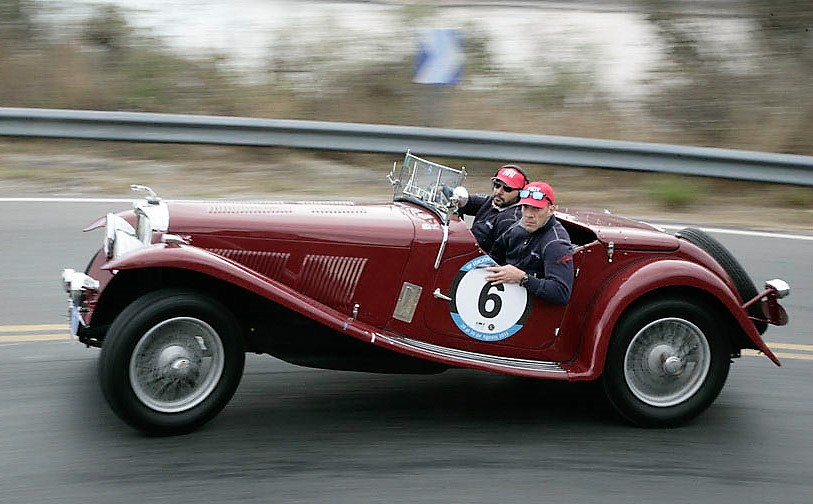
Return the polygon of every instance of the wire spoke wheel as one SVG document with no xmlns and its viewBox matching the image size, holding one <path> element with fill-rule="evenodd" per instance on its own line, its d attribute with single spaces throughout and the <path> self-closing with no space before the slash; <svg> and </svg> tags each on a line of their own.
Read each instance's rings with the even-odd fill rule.
<svg viewBox="0 0 813 504">
<path fill-rule="evenodd" d="M 227 307 L 215 299 L 189 289 L 167 288 L 146 294 L 131 303 L 114 320 L 103 342 L 98 371 L 101 388 L 111 409 L 124 421 L 136 428 L 150 434 L 171 435 L 192 431 L 213 418 L 230 400 L 237 388 L 244 368 L 245 354 L 240 325 Z"/>
<path fill-rule="evenodd" d="M 667 318 L 654 321 L 643 328 L 634 336 L 627 349 L 624 359 L 624 373 L 625 379 L 633 394 L 644 403 L 658 407 L 667 407 L 682 403 L 695 394 L 703 384 L 711 365 L 711 352 L 708 342 L 700 329 L 689 321 L 677 318 Z"/>
<path fill-rule="evenodd" d="M 179 317 L 164 321 L 149 330 L 137 343 L 130 360 L 129 375 L 133 390 L 138 399 L 151 409 L 165 413 L 175 413 L 193 408 L 211 394 L 223 373 L 225 359 L 223 346 L 220 337 L 210 325 L 197 318 Z"/>
<path fill-rule="evenodd" d="M 664 427 L 680 425 L 696 417 L 712 404 L 725 383 L 730 365 L 731 343 L 728 338 L 724 319 L 716 316 L 713 308 L 683 297 L 664 297 L 631 307 L 617 323 L 609 346 L 602 380 L 607 397 L 620 415 L 632 424 L 648 427 Z"/>
</svg>

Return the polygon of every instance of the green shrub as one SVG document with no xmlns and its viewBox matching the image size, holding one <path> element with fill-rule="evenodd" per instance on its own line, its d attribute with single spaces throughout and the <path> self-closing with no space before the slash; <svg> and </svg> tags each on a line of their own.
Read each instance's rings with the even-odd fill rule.
<svg viewBox="0 0 813 504">
<path fill-rule="evenodd" d="M 656 176 L 647 186 L 647 192 L 652 199 L 670 209 L 683 209 L 699 201 L 704 195 L 704 191 L 697 183 L 687 178 L 670 176 Z"/>
</svg>

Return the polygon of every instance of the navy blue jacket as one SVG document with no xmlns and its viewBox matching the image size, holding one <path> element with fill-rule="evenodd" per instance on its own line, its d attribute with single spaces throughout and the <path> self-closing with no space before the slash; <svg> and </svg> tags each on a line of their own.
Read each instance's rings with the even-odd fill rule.
<svg viewBox="0 0 813 504">
<path fill-rule="evenodd" d="M 568 233 L 552 215 L 546 224 L 531 234 L 518 223 L 496 240 L 490 255 L 500 265 L 510 264 L 528 273 L 529 279 L 525 286 L 528 292 L 555 304 L 566 304 L 570 298 L 574 277 L 572 247 Z"/>
<path fill-rule="evenodd" d="M 471 195 L 467 203 L 462 209 L 464 215 L 475 215 L 471 229 L 481 249 L 487 253 L 489 253 L 496 239 L 518 221 L 521 216 L 521 205 L 515 204 L 500 209 L 493 204 L 493 197 L 481 195 Z"/>
</svg>

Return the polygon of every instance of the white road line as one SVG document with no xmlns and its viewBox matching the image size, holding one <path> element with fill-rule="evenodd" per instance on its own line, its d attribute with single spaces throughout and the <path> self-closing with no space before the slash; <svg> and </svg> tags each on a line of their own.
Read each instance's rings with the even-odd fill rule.
<svg viewBox="0 0 813 504">
<path fill-rule="evenodd" d="M 126 199 L 122 198 L 118 199 L 114 198 L 80 198 L 58 197 L 46 198 L 24 197 L 15 198 L 13 197 L 6 197 L 4 198 L 0 198 L 0 203 L 13 202 L 26 202 L 49 203 L 132 203 L 135 198 Z"/>
<path fill-rule="evenodd" d="M 705 232 L 723 234 L 772 238 L 808 241 L 813 241 L 813 235 L 802 235 L 782 233 L 742 230 L 719 228 L 703 227 L 683 225 L 677 225 L 671 224 L 667 225 L 663 224 L 655 224 L 658 226 L 665 229 L 679 230 L 688 227 L 697 227 Z"/>
</svg>

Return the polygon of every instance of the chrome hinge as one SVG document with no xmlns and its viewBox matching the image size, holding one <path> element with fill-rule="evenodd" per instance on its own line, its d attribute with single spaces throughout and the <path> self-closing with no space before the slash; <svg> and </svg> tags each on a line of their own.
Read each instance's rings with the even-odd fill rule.
<svg viewBox="0 0 813 504">
<path fill-rule="evenodd" d="M 612 263 L 614 252 L 614 242 L 610 241 L 607 248 L 608 260 L 609 263 Z"/>
</svg>

